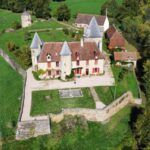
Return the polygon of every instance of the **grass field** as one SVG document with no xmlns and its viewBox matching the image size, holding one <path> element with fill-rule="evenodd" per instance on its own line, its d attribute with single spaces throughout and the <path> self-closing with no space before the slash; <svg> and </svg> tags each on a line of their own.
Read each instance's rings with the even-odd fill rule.
<svg viewBox="0 0 150 150">
<path fill-rule="evenodd" d="M 71 14 L 73 18 L 77 13 L 81 13 L 96 14 L 100 14 L 100 10 L 101 6 L 108 0 L 93 0 L 95 1 L 91 0 L 67 0 L 64 2 L 52 2 L 50 3 L 50 7 L 52 10 L 52 14 L 53 16 L 56 12 L 56 11 L 60 4 L 65 3 L 66 3 L 71 11 Z M 123 0 L 117 0 L 120 5 L 122 1 Z"/>
<path fill-rule="evenodd" d="M 0 33 L 0 48 L 1 48 L 8 53 L 10 57 L 14 59 L 17 63 L 21 64 L 22 67 L 26 69 L 26 65 L 25 67 L 23 63 L 22 65 L 22 60 L 18 57 L 16 57 L 13 53 L 8 51 L 8 43 L 11 42 L 15 43 L 16 46 L 20 47 L 19 50 L 25 45 L 30 46 L 34 33 L 31 34 L 31 40 L 25 41 L 25 33 L 31 30 L 48 29 L 53 29 L 50 31 L 38 32 L 40 37 L 43 41 L 66 41 L 64 40 L 70 41 L 74 39 L 70 36 L 72 35 L 65 35 L 63 31 L 57 30 L 55 29 L 58 28 L 63 28 L 65 27 L 54 20 L 41 21 L 40 19 L 37 19 L 37 21 L 35 21 L 31 27 L 24 29 L 20 29 L 14 32 L 6 33 Z M 0 32 L 4 29 L 6 29 L 12 27 L 13 22 L 16 21 L 20 21 L 20 14 L 13 13 L 10 11 L 0 9 Z M 36 19 L 33 16 L 34 20 Z"/>
<path fill-rule="evenodd" d="M 139 92 L 137 82 L 135 78 L 134 73 L 131 71 L 126 72 L 123 76 L 123 79 L 121 80 L 117 83 L 116 84 L 116 94 L 115 99 L 119 97 L 123 94 L 128 91 L 131 91 L 134 97 L 137 98 L 139 97 Z M 114 99 L 115 88 L 114 86 L 112 87 L 95 87 L 97 93 L 101 100 L 102 101 L 107 105 L 111 103 L 111 102 L 115 100 Z M 122 68 L 118 67 L 112 66 L 112 70 L 114 74 L 116 81 L 118 78 L 119 74 L 122 70 Z"/>
<path fill-rule="evenodd" d="M 20 14 L 16 13 L 13 13 L 7 10 L 4 10 L 0 9 L 0 32 L 5 29 L 12 27 L 15 21 L 20 22 L 21 21 L 20 18 Z"/>
<path fill-rule="evenodd" d="M 26 149 L 33 150 L 33 149 L 38 150 L 50 149 L 57 150 L 110 150 L 108 149 L 113 150 L 119 149 L 118 146 L 122 144 L 131 134 L 131 132 L 129 126 L 130 112 L 130 108 L 125 108 L 122 110 L 111 119 L 109 123 L 103 125 L 99 123 L 89 122 L 88 125 L 88 129 L 83 129 L 77 126 L 74 130 L 68 131 L 62 133 L 58 130 L 62 127 L 61 126 L 60 124 L 51 124 L 52 130 L 52 131 L 51 135 L 38 137 L 39 138 L 33 138 L 29 140 L 23 141 L 15 141 L 11 143 L 7 143 L 3 145 L 3 150 L 28 150 Z M 129 142 L 128 145 L 129 147 Z"/>
<path fill-rule="evenodd" d="M 32 93 L 32 106 L 31 115 L 33 115 L 46 114 L 50 112 L 53 113 L 58 113 L 62 111 L 62 108 L 95 108 L 95 104 L 91 94 L 89 88 L 84 88 L 83 90 L 82 88 L 83 96 L 84 97 L 74 98 L 70 98 L 64 99 L 60 98 L 58 90 L 44 91 L 36 91 Z M 50 100 L 46 100 L 45 97 L 46 96 L 50 96 L 51 99 Z"/>
<path fill-rule="evenodd" d="M 21 100 L 18 99 L 21 98 L 22 94 L 22 77 L 15 72 L 4 60 L 1 56 L 0 58 L 0 136 L 5 137 L 13 136 L 15 133 L 15 129 L 19 113 L 19 109 L 21 104 Z"/>
</svg>

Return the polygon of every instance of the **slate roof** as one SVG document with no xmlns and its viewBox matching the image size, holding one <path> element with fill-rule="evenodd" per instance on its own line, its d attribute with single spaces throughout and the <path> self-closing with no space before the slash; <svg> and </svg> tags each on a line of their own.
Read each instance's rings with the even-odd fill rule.
<svg viewBox="0 0 150 150">
<path fill-rule="evenodd" d="M 62 47 L 60 54 L 62 56 L 66 56 L 71 55 L 71 51 L 66 41 L 65 41 Z"/>
<path fill-rule="evenodd" d="M 21 14 L 24 16 L 30 16 L 30 13 L 27 11 L 25 11 Z"/>
<path fill-rule="evenodd" d="M 77 24 L 89 24 L 93 16 L 95 16 L 96 19 L 99 26 L 103 26 L 105 22 L 106 18 L 106 16 L 102 16 L 89 14 L 78 14 L 75 22 Z"/>
<path fill-rule="evenodd" d="M 95 42 L 84 42 L 84 44 L 85 45 L 81 46 L 80 42 L 68 42 L 67 44 L 70 50 L 71 54 L 72 61 L 76 61 L 76 55 L 79 54 L 79 59 L 82 60 L 94 60 L 95 58 L 94 54 L 95 54 L 96 51 L 98 58 L 99 59 L 104 59 L 104 56 L 100 51 L 97 46 Z M 50 54 L 51 56 L 51 61 L 54 62 L 60 61 L 60 55 L 64 45 L 64 42 L 45 42 L 43 46 L 43 49 L 39 57 L 39 58 L 38 62 L 41 63 L 47 62 L 47 54 Z"/>
<path fill-rule="evenodd" d="M 137 53 L 135 52 L 114 52 L 114 60 L 117 61 L 130 61 L 128 60 L 132 61 L 136 61 L 137 59 Z"/>
<path fill-rule="evenodd" d="M 37 31 L 34 35 L 34 37 L 30 46 L 31 49 L 37 49 L 39 45 L 42 45 L 43 44 L 40 38 L 39 37 Z"/>
<path fill-rule="evenodd" d="M 92 17 L 92 18 L 88 26 L 85 30 L 84 33 L 84 37 L 91 38 L 95 38 L 102 37 L 102 34 L 104 33 L 100 32 L 100 29 L 98 25 L 95 17 Z"/>
</svg>

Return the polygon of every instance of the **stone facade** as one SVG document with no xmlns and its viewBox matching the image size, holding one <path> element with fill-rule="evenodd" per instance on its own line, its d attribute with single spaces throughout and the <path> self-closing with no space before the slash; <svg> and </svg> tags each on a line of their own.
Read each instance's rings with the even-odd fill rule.
<svg viewBox="0 0 150 150">
<path fill-rule="evenodd" d="M 124 94 L 109 105 L 105 107 L 102 109 L 94 109 L 78 108 L 72 108 L 64 109 L 63 108 L 62 113 L 56 114 L 49 114 L 50 117 L 52 122 L 56 122 L 58 123 L 64 119 L 64 116 L 70 115 L 73 116 L 84 116 L 88 121 L 105 122 L 108 120 L 119 111 L 126 106 L 131 103 L 135 104 L 135 101 L 133 97 L 131 92 L 128 92 Z"/>
<path fill-rule="evenodd" d="M 41 79 L 52 78 L 56 78 L 61 77 L 62 80 L 65 80 L 67 75 L 68 77 L 71 73 L 71 71 L 74 71 L 75 76 L 82 76 L 99 75 L 104 73 L 104 65 L 105 59 L 104 55 L 101 49 L 100 51 L 94 39 L 92 42 L 92 39 L 88 41 L 83 42 L 66 42 L 62 43 L 62 42 L 47 43 L 43 46 L 41 41 L 39 37 L 36 32 L 31 45 L 32 63 L 32 67 L 34 71 L 41 70 L 42 70 L 46 73 L 43 73 L 40 77 Z M 51 49 L 51 47 L 56 47 L 56 49 Z M 78 52 L 75 51 L 80 51 Z"/>
<path fill-rule="evenodd" d="M 31 26 L 32 22 L 31 15 L 29 14 L 30 13 L 25 11 L 21 16 L 21 20 L 22 28 L 25 28 Z"/>
</svg>

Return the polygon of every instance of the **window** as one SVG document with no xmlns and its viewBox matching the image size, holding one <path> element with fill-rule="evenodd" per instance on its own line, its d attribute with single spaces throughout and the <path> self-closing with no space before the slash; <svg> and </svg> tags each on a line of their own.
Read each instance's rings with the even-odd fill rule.
<svg viewBox="0 0 150 150">
<path fill-rule="evenodd" d="M 86 60 L 86 65 L 89 65 L 89 60 Z"/>
<path fill-rule="evenodd" d="M 56 62 L 56 67 L 59 67 L 59 62 Z"/>
<path fill-rule="evenodd" d="M 93 73 L 99 73 L 99 68 L 93 68 Z"/>
<path fill-rule="evenodd" d="M 59 75 L 59 70 L 57 70 L 56 73 L 56 75 Z"/>
<path fill-rule="evenodd" d="M 77 52 L 75 53 L 76 59 L 77 60 L 79 60 L 79 53 Z"/>
<path fill-rule="evenodd" d="M 49 69 L 48 74 L 50 77 L 51 75 L 51 71 Z"/>
<path fill-rule="evenodd" d="M 77 66 L 81 65 L 80 64 L 79 60 L 77 60 L 76 63 Z"/>
<path fill-rule="evenodd" d="M 79 68 L 76 69 L 76 74 L 81 74 L 81 71 L 83 71 Z"/>
<path fill-rule="evenodd" d="M 51 56 L 48 52 L 47 57 L 47 61 L 51 61 Z"/>
</svg>

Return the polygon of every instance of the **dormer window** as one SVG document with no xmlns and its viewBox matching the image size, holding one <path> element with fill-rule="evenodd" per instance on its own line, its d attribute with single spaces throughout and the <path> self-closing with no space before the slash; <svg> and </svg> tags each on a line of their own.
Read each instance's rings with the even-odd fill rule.
<svg viewBox="0 0 150 150">
<path fill-rule="evenodd" d="M 79 60 L 79 53 L 77 51 L 75 54 L 76 60 Z"/>
<path fill-rule="evenodd" d="M 47 57 L 47 61 L 51 61 L 51 56 L 48 52 Z"/>
<path fill-rule="evenodd" d="M 97 59 L 98 59 L 98 56 L 96 51 L 94 51 L 94 58 Z"/>
</svg>

